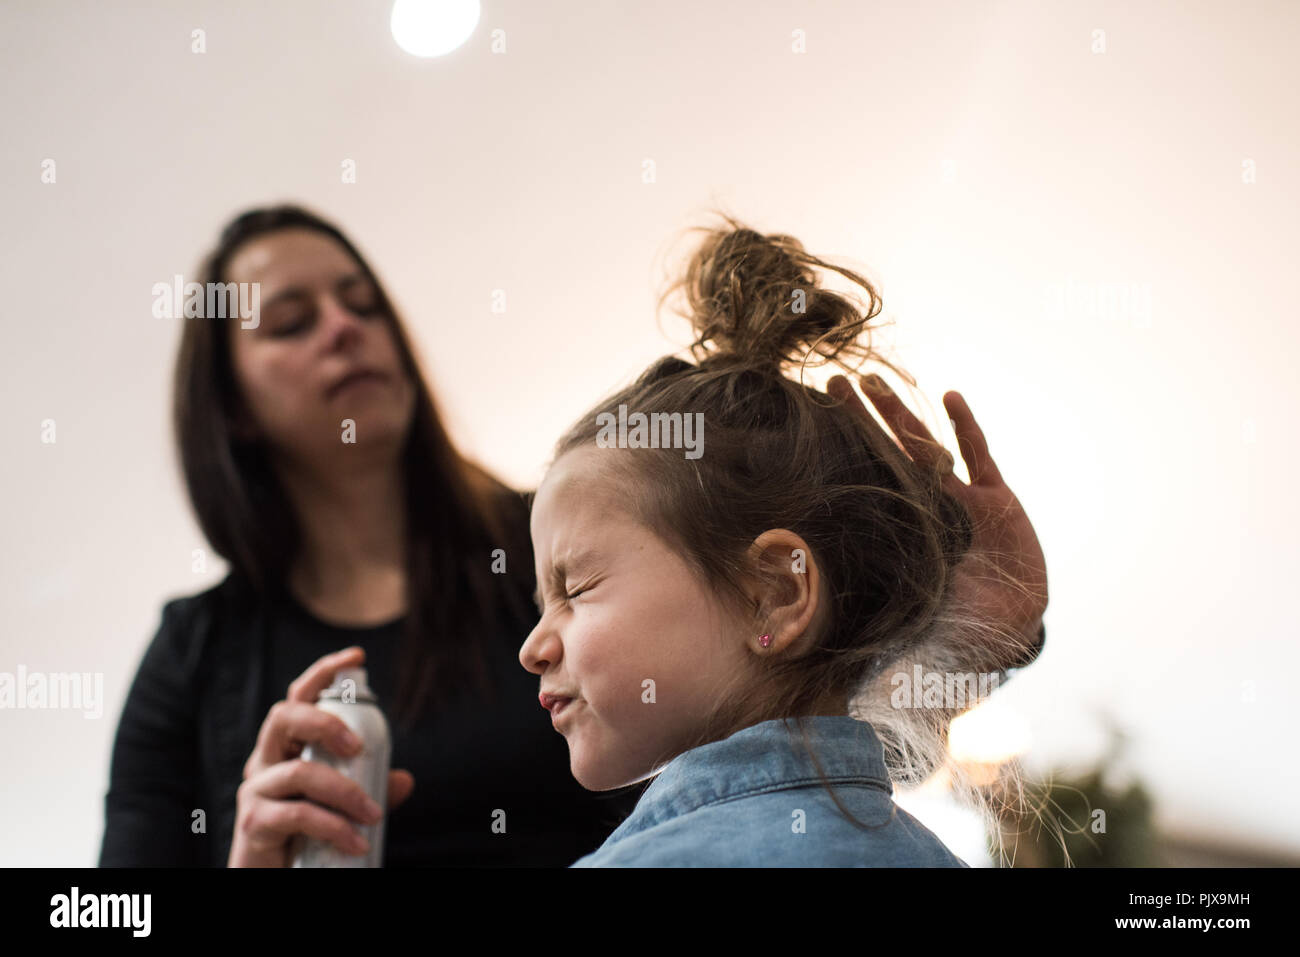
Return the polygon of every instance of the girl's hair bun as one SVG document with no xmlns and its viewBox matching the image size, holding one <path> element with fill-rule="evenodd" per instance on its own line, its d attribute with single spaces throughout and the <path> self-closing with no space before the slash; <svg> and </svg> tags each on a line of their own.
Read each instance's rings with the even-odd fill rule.
<svg viewBox="0 0 1300 957">
<path fill-rule="evenodd" d="M 763 235 L 722 213 L 726 226 L 700 228 L 706 235 L 681 276 L 662 294 L 661 304 L 679 289 L 685 294 L 687 310 L 682 313 L 693 322 L 696 338 L 690 349 L 700 364 L 725 362 L 777 370 L 788 364 L 821 364 L 833 360 L 842 366 L 855 368 L 872 355 L 869 341 L 859 342 L 868 322 L 880 312 L 881 302 L 873 286 L 858 274 L 810 255 L 796 238 L 781 234 Z M 820 287 L 814 267 L 837 271 L 867 292 L 867 310 L 847 295 Z"/>
</svg>

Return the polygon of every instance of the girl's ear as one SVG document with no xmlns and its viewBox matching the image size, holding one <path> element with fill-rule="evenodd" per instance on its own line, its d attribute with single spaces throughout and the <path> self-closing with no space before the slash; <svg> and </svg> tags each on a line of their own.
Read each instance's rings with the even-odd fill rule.
<svg viewBox="0 0 1300 957">
<path fill-rule="evenodd" d="M 755 634 L 746 640 L 758 654 L 778 654 L 810 643 L 828 612 L 822 594 L 820 570 L 811 549 L 803 538 L 789 529 L 771 529 L 754 539 L 749 552 L 750 560 L 758 571 L 750 594 L 758 606 Z M 765 634 L 769 638 L 765 645 L 761 640 Z"/>
</svg>

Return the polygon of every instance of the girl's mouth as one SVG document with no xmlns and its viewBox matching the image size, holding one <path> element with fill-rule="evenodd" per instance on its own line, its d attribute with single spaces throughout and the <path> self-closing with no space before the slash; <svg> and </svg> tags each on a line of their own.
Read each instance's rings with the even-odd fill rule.
<svg viewBox="0 0 1300 957">
<path fill-rule="evenodd" d="M 553 718 L 557 716 L 573 699 L 570 697 L 541 693 L 538 698 L 541 706 L 551 712 Z"/>
</svg>

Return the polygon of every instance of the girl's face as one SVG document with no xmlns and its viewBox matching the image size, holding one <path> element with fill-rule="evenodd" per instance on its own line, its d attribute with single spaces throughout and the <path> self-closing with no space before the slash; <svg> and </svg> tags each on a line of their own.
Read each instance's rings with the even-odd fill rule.
<svg viewBox="0 0 1300 957">
<path fill-rule="evenodd" d="M 336 462 L 340 449 L 346 450 L 344 419 L 353 419 L 355 449 L 400 448 L 413 416 L 416 388 L 403 368 L 393 334 L 383 314 L 377 291 L 356 261 L 334 239 L 313 230 L 295 228 L 277 231 L 245 242 L 230 259 L 224 278 L 228 282 L 260 282 L 260 320 L 254 328 L 231 323 L 231 364 L 251 420 L 241 422 L 240 429 L 246 436 L 261 435 L 274 450 L 295 461 Z M 340 388 L 338 383 L 346 374 L 365 369 L 376 374 Z"/>
<path fill-rule="evenodd" d="M 531 524 L 542 618 L 521 647 L 520 661 L 527 670 L 540 676 L 540 692 L 572 699 L 552 720 L 568 741 L 573 776 L 588 790 L 606 790 L 641 781 L 687 748 L 722 686 L 753 666 L 747 651 L 748 627 L 724 607 L 690 567 L 666 543 L 632 517 L 624 497 L 632 490 L 607 475 L 608 456 L 638 454 L 635 450 L 588 447 L 567 452 L 553 465 L 535 496 Z"/>
</svg>

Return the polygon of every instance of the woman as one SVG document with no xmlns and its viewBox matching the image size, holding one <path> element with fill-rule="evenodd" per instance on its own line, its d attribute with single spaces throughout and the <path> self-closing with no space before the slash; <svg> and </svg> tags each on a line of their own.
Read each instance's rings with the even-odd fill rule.
<svg viewBox="0 0 1300 957">
<path fill-rule="evenodd" d="M 393 767 L 392 782 L 387 864 L 567 864 L 598 845 L 629 808 L 632 795 L 595 795 L 583 790 L 568 772 L 567 750 L 536 701 L 536 682 L 518 666 L 517 647 L 535 619 L 526 501 L 462 458 L 448 439 L 391 303 L 361 254 L 334 227 L 299 209 L 250 211 L 232 222 L 205 264 L 200 281 L 260 282 L 261 312 L 257 325 L 210 318 L 188 320 L 180 345 L 175 382 L 175 424 L 187 489 L 207 540 L 232 566 L 228 579 L 201 595 L 170 602 L 128 697 L 115 745 L 101 865 L 284 864 L 291 833 L 345 840 L 342 816 L 314 808 L 304 797 L 331 807 L 358 797 L 341 775 L 290 760 L 325 728 L 307 698 L 273 709 L 292 681 L 328 652 L 359 645 L 375 692 L 393 720 Z M 329 658 L 332 668 L 361 660 L 355 655 Z"/>
<path fill-rule="evenodd" d="M 572 778 L 566 745 L 537 703 L 537 680 L 520 667 L 517 650 L 537 619 L 526 500 L 459 455 L 444 430 L 396 311 L 364 258 L 338 229 L 300 208 L 285 206 L 248 212 L 232 221 L 204 265 L 200 282 L 261 283 L 261 319 L 247 329 L 236 319 L 187 320 L 175 369 L 175 424 L 187 489 L 205 536 L 232 568 L 224 582 L 198 595 L 169 602 L 127 698 L 114 747 L 101 865 L 286 865 L 293 837 L 308 834 L 360 854 L 351 825 L 370 814 L 357 787 L 332 769 L 294 760 L 309 741 L 343 752 L 342 725 L 311 705 L 339 667 L 365 663 L 372 687 L 393 720 L 393 754 L 384 864 L 566 865 L 595 849 L 633 808 L 644 784 L 606 793 L 587 792 Z M 891 423 L 904 423 L 905 409 L 875 402 Z"/>
</svg>

